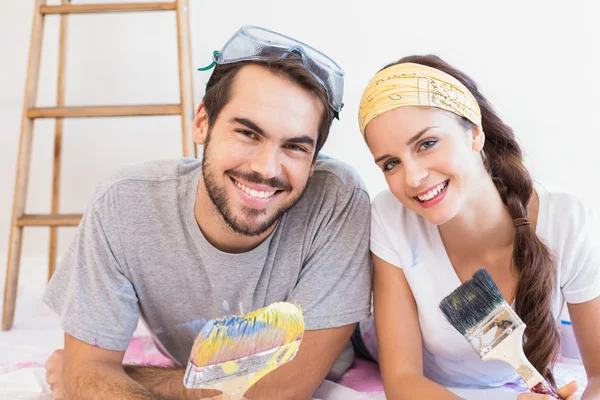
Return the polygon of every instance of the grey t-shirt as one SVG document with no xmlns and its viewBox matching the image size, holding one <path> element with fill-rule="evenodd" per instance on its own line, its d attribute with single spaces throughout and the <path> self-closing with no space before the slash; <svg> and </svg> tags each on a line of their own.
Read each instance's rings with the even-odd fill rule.
<svg viewBox="0 0 600 400">
<path fill-rule="evenodd" d="M 226 315 L 244 313 L 278 301 L 298 302 L 302 308 L 307 330 L 338 327 L 367 318 L 370 313 L 371 271 L 369 257 L 370 201 L 362 181 L 352 168 L 334 159 L 318 160 L 304 195 L 296 205 L 283 215 L 273 233 L 255 249 L 241 254 L 224 253 L 209 244 L 199 228 L 193 213 L 202 163 L 194 158 L 146 163 L 125 168 L 99 186 L 81 221 L 77 234 L 47 288 L 44 302 L 60 315 L 64 331 L 87 343 L 111 350 L 125 350 L 141 316 L 162 350 L 180 365 L 186 365 L 196 335 L 208 320 Z"/>
</svg>

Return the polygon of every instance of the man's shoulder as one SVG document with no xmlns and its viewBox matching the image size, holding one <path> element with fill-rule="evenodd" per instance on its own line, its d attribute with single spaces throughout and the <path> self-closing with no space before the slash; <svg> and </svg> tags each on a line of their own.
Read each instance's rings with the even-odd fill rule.
<svg viewBox="0 0 600 400">
<path fill-rule="evenodd" d="M 323 189 L 330 190 L 337 192 L 341 190 L 351 192 L 355 190 L 360 190 L 367 193 L 366 185 L 355 168 L 348 164 L 338 159 L 320 155 L 317 159 L 313 174 L 309 181 L 312 186 L 317 186 Z"/>
<path fill-rule="evenodd" d="M 312 175 L 309 179 L 307 188 L 301 200 L 289 211 L 290 215 L 305 219 L 308 214 L 316 219 L 325 218 L 332 213 L 336 214 L 344 212 L 365 213 L 370 213 L 370 198 L 363 180 L 353 167 L 339 160 L 320 156 L 317 161 Z"/>
<path fill-rule="evenodd" d="M 99 183 L 93 197 L 93 201 L 97 201 L 113 190 L 130 190 L 134 193 L 145 188 L 152 190 L 156 190 L 156 184 L 181 181 L 191 175 L 201 167 L 201 161 L 195 159 L 183 158 L 178 159 L 160 160 L 131 164 L 128 164 L 116 170 L 106 178 Z"/>
</svg>

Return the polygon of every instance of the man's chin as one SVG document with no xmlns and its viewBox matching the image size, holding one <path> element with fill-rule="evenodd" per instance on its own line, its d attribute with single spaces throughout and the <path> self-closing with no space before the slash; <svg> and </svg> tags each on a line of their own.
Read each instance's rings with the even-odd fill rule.
<svg viewBox="0 0 600 400">
<path fill-rule="evenodd" d="M 258 218 L 253 217 L 246 215 L 236 217 L 234 221 L 227 221 L 231 229 L 236 233 L 251 237 L 254 236 L 258 236 L 266 232 L 276 224 L 279 217 L 275 217 L 268 218 L 265 214 Z"/>
<path fill-rule="evenodd" d="M 230 224 L 230 227 L 237 233 L 245 236 L 252 237 L 260 236 L 266 232 L 276 224 L 274 223 L 268 225 L 252 224 Z"/>
</svg>

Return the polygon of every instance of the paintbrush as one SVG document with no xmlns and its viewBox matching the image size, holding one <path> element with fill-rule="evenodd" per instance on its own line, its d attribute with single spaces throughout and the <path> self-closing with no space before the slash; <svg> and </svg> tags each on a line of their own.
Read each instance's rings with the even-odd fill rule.
<svg viewBox="0 0 600 400">
<path fill-rule="evenodd" d="M 526 326 L 505 300 L 493 280 L 485 269 L 480 269 L 474 274 L 472 279 L 465 282 L 440 302 L 439 308 L 453 327 L 465 337 L 471 346 L 484 361 L 493 360 L 500 360 L 512 366 L 525 382 L 531 391 L 535 393 L 550 395 L 560 400 L 560 398 L 555 390 L 547 381 L 531 364 L 527 359 L 523 351 L 523 337 Z"/>
<path fill-rule="evenodd" d="M 249 388 L 265 375 L 293 359 L 297 352 L 304 332 L 304 322 L 301 310 L 293 304 L 285 302 L 279 302 L 241 316 L 230 316 L 209 321 L 198 335 L 194 343 L 184 378 L 184 385 L 191 389 L 212 389 L 222 391 L 223 400 L 239 400 Z"/>
</svg>

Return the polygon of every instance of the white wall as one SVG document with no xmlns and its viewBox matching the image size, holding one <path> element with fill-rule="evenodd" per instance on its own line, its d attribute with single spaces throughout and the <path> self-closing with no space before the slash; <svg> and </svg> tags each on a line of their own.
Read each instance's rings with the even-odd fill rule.
<svg viewBox="0 0 600 400">
<path fill-rule="evenodd" d="M 436 53 L 472 76 L 517 134 L 527 155 L 527 164 L 537 180 L 552 188 L 578 193 L 596 207 L 600 189 L 593 173 L 598 171 L 596 145 L 600 127 L 597 123 L 600 61 L 596 13 L 593 2 L 573 0 L 556 7 L 549 1 L 399 1 L 306 0 L 295 2 L 259 0 L 245 1 L 191 0 L 193 66 L 208 65 L 212 52 L 243 24 L 260 25 L 300 39 L 328 53 L 343 66 L 347 74 L 344 112 L 335 124 L 324 152 L 354 164 L 363 176 L 372 195 L 386 186 L 381 174 L 374 165 L 358 131 L 356 111 L 362 90 L 372 75 L 386 63 L 409 54 Z M 70 21 L 67 101 L 68 105 L 178 102 L 178 91 L 174 13 L 73 16 Z M 126 163 L 180 155 L 179 119 L 173 116 L 156 118 L 67 120 L 65 130 L 62 199 L 62 212 L 82 212 L 97 182 L 112 169 Z M 7 250 L 22 100 L 34 0 L 0 0 L 0 217 L 0 254 Z M 41 120 L 36 123 L 32 169 L 27 212 L 49 212 L 53 137 L 53 120 Z M 54 105 L 58 17 L 48 17 L 38 104 L 45 107 Z M 47 228 L 26 228 L 24 256 L 42 256 L 47 253 Z M 194 72 L 195 101 L 199 102 L 209 73 Z M 63 251 L 73 236 L 74 228 L 62 229 L 60 250 Z"/>
</svg>

